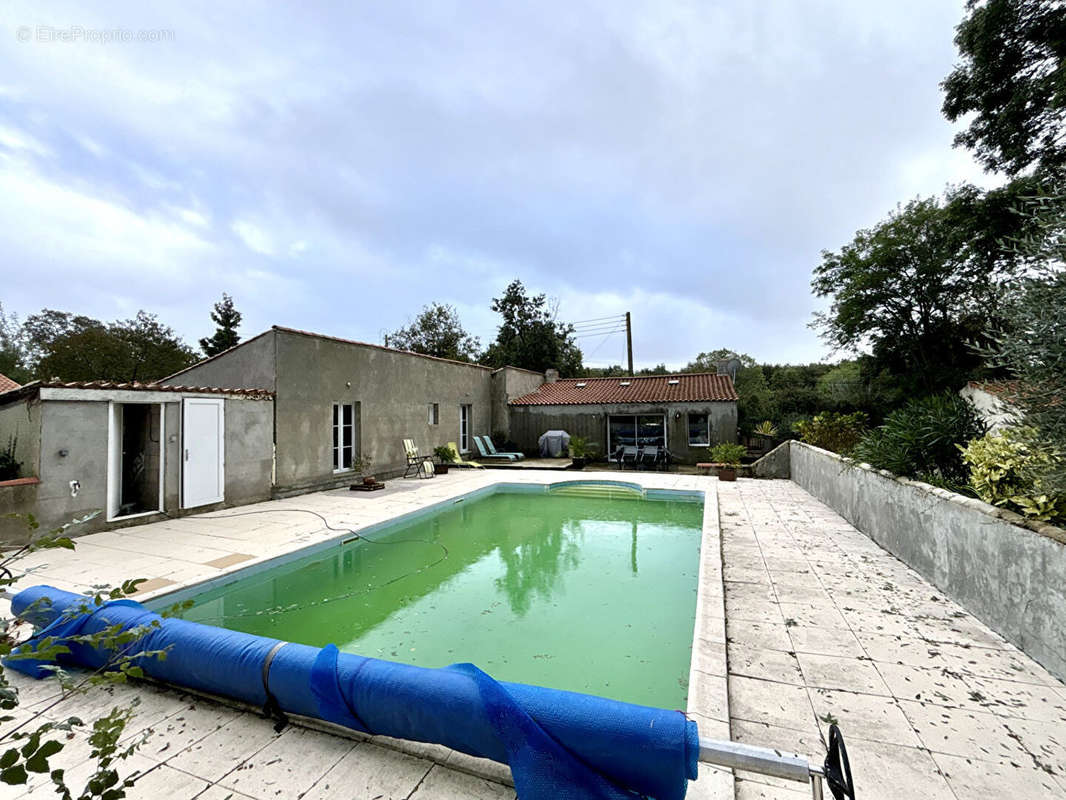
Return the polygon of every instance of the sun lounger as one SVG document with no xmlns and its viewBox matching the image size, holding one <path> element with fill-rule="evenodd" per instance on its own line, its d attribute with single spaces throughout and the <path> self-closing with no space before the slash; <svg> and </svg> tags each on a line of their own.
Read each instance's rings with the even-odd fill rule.
<svg viewBox="0 0 1066 800">
<path fill-rule="evenodd" d="M 490 455 L 495 456 L 499 455 L 508 456 L 513 456 L 515 460 L 523 460 L 525 455 L 519 452 L 505 451 L 497 451 L 489 435 L 484 435 L 482 438 L 487 449 Z"/>
<path fill-rule="evenodd" d="M 482 459 L 491 460 L 513 462 L 517 460 L 512 454 L 493 454 L 489 452 L 481 436 L 475 435 L 471 438 L 473 438 L 475 445 Z"/>
<path fill-rule="evenodd" d="M 452 456 L 452 464 L 458 467 L 475 468 L 484 468 L 483 465 L 473 461 L 464 460 L 455 442 L 448 442 L 447 447 L 451 450 Z"/>
</svg>

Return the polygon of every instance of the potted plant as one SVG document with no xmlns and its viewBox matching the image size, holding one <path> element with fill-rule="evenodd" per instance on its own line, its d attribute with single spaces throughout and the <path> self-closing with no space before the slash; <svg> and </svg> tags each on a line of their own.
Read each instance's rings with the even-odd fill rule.
<svg viewBox="0 0 1066 800">
<path fill-rule="evenodd" d="M 438 460 L 439 464 L 434 467 L 437 474 L 447 474 L 450 464 L 454 462 L 454 455 L 452 449 L 445 445 L 441 445 L 434 448 L 433 452 Z"/>
<path fill-rule="evenodd" d="M 740 465 L 742 457 L 747 454 L 747 449 L 742 445 L 731 443 L 721 443 L 709 448 L 711 461 L 716 470 L 718 478 L 723 481 L 736 481 L 736 469 Z"/>
<path fill-rule="evenodd" d="M 579 470 L 584 469 L 589 459 L 589 445 L 585 437 L 575 435 L 570 438 L 569 447 L 569 453 L 572 460 L 571 468 Z"/>
<path fill-rule="evenodd" d="M 364 485 L 372 486 L 377 483 L 375 476 L 366 474 L 370 471 L 372 464 L 372 459 L 368 456 L 362 456 L 353 462 L 353 468 L 362 474 L 362 481 Z"/>
<path fill-rule="evenodd" d="M 772 439 L 778 435 L 778 430 L 771 420 L 766 420 L 753 427 L 753 433 L 765 437 Z"/>
</svg>

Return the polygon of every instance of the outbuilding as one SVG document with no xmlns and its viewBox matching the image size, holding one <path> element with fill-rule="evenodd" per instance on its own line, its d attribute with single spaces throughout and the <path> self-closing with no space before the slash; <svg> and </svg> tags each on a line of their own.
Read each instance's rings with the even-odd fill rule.
<svg viewBox="0 0 1066 800">
<path fill-rule="evenodd" d="M 595 452 L 609 455 L 626 446 L 666 448 L 675 462 L 690 463 L 707 460 L 707 448 L 719 442 L 735 442 L 737 433 L 737 396 L 732 379 L 728 374 L 683 374 L 625 377 L 560 379 L 550 370 L 546 381 L 536 390 L 510 400 L 510 436 L 523 451 L 535 451 L 539 435 L 554 428 L 585 438 Z"/>
<path fill-rule="evenodd" d="M 268 499 L 271 495 L 273 458 L 273 393 L 266 390 L 92 382 L 88 383 L 34 382 L 0 393 L 0 444 L 18 466 L 18 477 L 0 482 L 0 513 L 33 513 L 45 531 L 97 511 L 97 516 L 71 533 L 77 534 L 183 513 Z M 0 519 L 0 541 L 22 542 L 28 534 L 24 519 Z"/>
</svg>

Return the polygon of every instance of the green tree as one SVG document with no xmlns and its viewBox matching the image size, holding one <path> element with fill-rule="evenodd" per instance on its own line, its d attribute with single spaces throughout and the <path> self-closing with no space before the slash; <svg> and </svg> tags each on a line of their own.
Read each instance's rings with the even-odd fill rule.
<svg viewBox="0 0 1066 800">
<path fill-rule="evenodd" d="M 140 310 L 135 318 L 106 324 L 85 316 L 47 309 L 27 318 L 23 325 L 24 337 L 29 346 L 33 374 L 38 378 L 71 381 L 104 380 L 122 382 L 156 380 L 183 369 L 196 361 L 195 353 L 168 327 L 160 323 L 155 315 Z"/>
<path fill-rule="evenodd" d="M 1008 300 L 1002 312 L 1004 326 L 994 333 L 990 354 L 995 362 L 1005 367 L 1018 382 L 1010 403 L 1019 409 L 1022 423 L 1035 432 L 1033 446 L 1042 452 L 1036 463 L 1044 465 L 1030 478 L 1054 494 L 1066 495 L 1066 370 L 1066 272 L 1066 190 L 1060 193 L 1031 198 L 1020 210 L 1042 229 L 1052 231 L 1052 236 L 1032 237 L 1020 242 L 1020 249 L 1029 257 L 1044 264 L 1043 268 L 1012 285 Z"/>
<path fill-rule="evenodd" d="M 719 362 L 737 359 L 740 363 L 734 379 L 734 384 L 738 397 L 738 426 L 742 433 L 750 433 L 752 429 L 762 421 L 776 418 L 774 399 L 762 369 L 750 355 L 737 353 L 727 349 L 718 349 L 701 353 L 681 371 L 688 373 L 716 372 Z"/>
<path fill-rule="evenodd" d="M 455 360 L 473 362 L 478 360 L 480 349 L 480 341 L 466 332 L 462 325 L 457 312 L 453 306 L 439 303 L 433 303 L 425 306 L 415 320 L 408 326 L 395 331 L 388 335 L 388 342 L 390 346 L 428 355 Z"/>
<path fill-rule="evenodd" d="M 13 313 L 9 314 L 4 311 L 2 304 L 0 304 L 0 373 L 19 383 L 25 383 L 33 378 L 27 366 L 27 353 L 23 332 L 17 316 Z"/>
<path fill-rule="evenodd" d="M 969 117 L 968 127 L 956 136 L 955 143 L 971 149 L 986 169 L 1016 175 L 1033 166 L 1042 170 L 1066 166 L 1066 8 L 1060 0 L 967 0 L 966 16 L 957 28 L 955 42 L 962 60 L 941 84 L 945 94 L 942 112 L 952 122 Z"/>
<path fill-rule="evenodd" d="M 628 372 L 627 368 L 619 364 L 602 367 L 586 367 L 583 369 L 584 377 L 620 377 L 627 376 Z"/>
<path fill-rule="evenodd" d="M 858 231 L 853 241 L 836 252 L 823 251 L 821 265 L 816 268 L 812 285 L 816 296 L 833 298 L 829 312 L 816 315 L 815 327 L 819 327 L 825 340 L 838 349 L 870 355 L 872 372 L 888 371 L 908 394 L 927 394 L 958 387 L 982 362 L 969 343 L 984 339 L 988 321 L 997 317 L 1003 283 L 1021 268 L 1024 259 L 1006 245 L 1004 240 L 1032 228 L 1031 224 L 1010 211 L 1010 203 L 1018 185 L 983 194 L 970 186 L 950 189 L 942 202 L 938 197 L 910 201 L 872 229 Z"/>
<path fill-rule="evenodd" d="M 647 367 L 635 370 L 635 374 L 639 376 L 651 376 L 672 374 L 665 363 L 659 363 L 652 367 Z"/>
<path fill-rule="evenodd" d="M 508 365 L 538 371 L 555 368 L 565 377 L 582 375 L 582 354 L 574 339 L 573 326 L 557 321 L 555 304 L 549 302 L 544 294 L 529 296 L 521 281 L 516 279 L 509 285 L 501 296 L 492 300 L 492 310 L 500 314 L 502 319 L 496 339 L 485 352 L 483 361 L 493 366 Z"/>
<path fill-rule="evenodd" d="M 223 293 L 221 300 L 214 304 L 210 317 L 217 327 L 215 333 L 210 337 L 199 339 L 199 345 L 205 356 L 210 357 L 236 346 L 241 341 L 237 331 L 243 316 L 235 309 L 233 301 L 230 295 Z"/>
<path fill-rule="evenodd" d="M 825 410 L 825 404 L 819 392 L 819 380 L 832 369 L 829 365 L 813 363 L 792 365 L 787 364 L 763 365 L 762 369 L 773 400 L 773 414 L 769 418 L 776 422 L 781 431 L 790 431 L 798 421 L 807 419 Z"/>
</svg>

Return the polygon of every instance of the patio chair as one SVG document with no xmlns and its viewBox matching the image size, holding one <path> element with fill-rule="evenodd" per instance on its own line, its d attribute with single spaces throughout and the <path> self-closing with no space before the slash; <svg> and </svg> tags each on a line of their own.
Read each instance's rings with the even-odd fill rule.
<svg viewBox="0 0 1066 800">
<path fill-rule="evenodd" d="M 639 462 L 641 466 L 646 466 L 656 470 L 662 457 L 662 448 L 655 446 L 645 446 L 641 453 Z"/>
<path fill-rule="evenodd" d="M 495 456 L 502 455 L 513 456 L 516 461 L 524 459 L 524 454 L 519 452 L 505 451 L 497 451 L 489 435 L 484 435 L 482 438 L 487 449 L 490 455 Z"/>
<path fill-rule="evenodd" d="M 487 449 L 485 444 L 482 440 L 482 436 L 474 435 L 472 437 L 481 458 L 488 460 L 504 461 L 511 462 L 516 460 L 514 456 L 510 454 L 500 454 L 492 455 Z"/>
<path fill-rule="evenodd" d="M 458 467 L 484 469 L 483 465 L 473 461 L 464 460 L 455 442 L 448 442 L 447 447 L 451 450 L 452 458 L 452 464 Z"/>
<path fill-rule="evenodd" d="M 641 457 L 641 450 L 636 446 L 625 446 L 622 448 L 621 463 L 621 468 L 624 469 L 627 464 L 631 464 L 635 470 L 639 465 Z"/>
<path fill-rule="evenodd" d="M 403 478 L 409 477 L 413 472 L 419 476 L 428 478 L 433 476 L 433 469 L 422 466 L 427 462 L 432 462 L 432 455 L 420 455 L 417 447 L 411 438 L 402 440 L 406 458 L 406 468 Z"/>
</svg>

